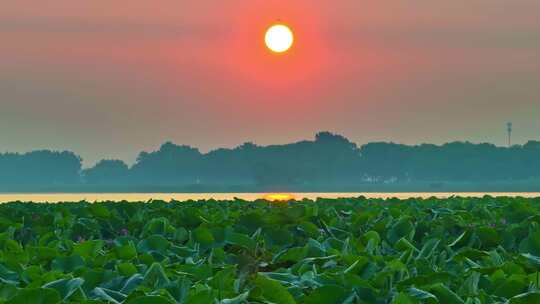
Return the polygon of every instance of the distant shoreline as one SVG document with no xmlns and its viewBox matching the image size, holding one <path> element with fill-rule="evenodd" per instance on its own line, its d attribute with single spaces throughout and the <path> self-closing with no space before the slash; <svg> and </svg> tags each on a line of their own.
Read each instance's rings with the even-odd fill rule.
<svg viewBox="0 0 540 304">
<path fill-rule="evenodd" d="M 414 146 L 381 142 L 372 142 L 359 147 L 344 136 L 327 132 L 318 132 L 314 139 L 280 145 L 259 146 L 249 142 L 232 149 L 219 149 L 204 153 L 190 146 L 165 143 L 156 151 L 140 153 L 135 164 L 129 166 L 121 160 L 102 160 L 93 167 L 82 169 L 82 158 L 70 151 L 59 152 L 46 150 L 25 153 L 0 153 L 0 192 L 129 193 L 185 193 L 322 192 L 540 192 L 540 141 L 530 141 L 525 144 L 508 147 L 499 147 L 489 144 L 476 144 L 465 142 L 453 142 L 442 145 L 424 144 Z"/>
<path fill-rule="evenodd" d="M 540 180 L 524 180 L 523 181 L 474 183 L 466 182 L 413 182 L 379 183 L 371 183 L 351 185 L 325 184 L 280 186 L 266 187 L 255 185 L 180 185 L 176 186 L 132 185 L 60 185 L 52 187 L 7 187 L 0 190 L 0 194 L 37 193 L 142 193 L 198 193 L 202 194 L 221 193 L 278 193 L 283 192 L 306 193 L 450 193 L 454 192 L 459 193 L 528 193 L 540 192 Z"/>
</svg>

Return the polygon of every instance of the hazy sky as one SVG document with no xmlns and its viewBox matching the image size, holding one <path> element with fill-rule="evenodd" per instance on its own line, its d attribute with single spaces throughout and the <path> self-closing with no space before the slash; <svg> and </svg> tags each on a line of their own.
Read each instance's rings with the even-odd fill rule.
<svg viewBox="0 0 540 304">
<path fill-rule="evenodd" d="M 232 0 L 92 1 L 54 0 L 42 1 L 18 0 L 4 2 L 0 11 L 0 151 L 25 151 L 42 148 L 73 150 L 83 157 L 87 166 L 102 158 L 120 158 L 132 163 L 140 150 L 153 150 L 166 140 L 198 147 L 203 151 L 217 147 L 232 147 L 249 140 L 259 144 L 284 143 L 313 137 L 315 131 L 326 130 L 337 132 L 360 144 L 372 141 L 390 141 L 410 143 L 464 140 L 501 144 L 505 143 L 505 122 L 514 121 L 516 144 L 540 137 L 540 0 L 421 0 L 399 1 L 324 0 L 282 1 Z M 267 27 L 278 20 L 289 24 L 295 32 L 297 41 L 291 52 L 277 57 L 264 48 L 263 37 Z"/>
</svg>

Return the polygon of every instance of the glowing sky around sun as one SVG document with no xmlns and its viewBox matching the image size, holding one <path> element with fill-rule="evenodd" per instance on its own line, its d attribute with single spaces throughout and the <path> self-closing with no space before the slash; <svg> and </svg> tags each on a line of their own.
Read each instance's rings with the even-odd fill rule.
<svg viewBox="0 0 540 304">
<path fill-rule="evenodd" d="M 132 162 L 139 151 L 154 149 L 167 140 L 199 147 L 204 151 L 217 147 L 232 147 L 248 140 L 259 144 L 282 143 L 309 138 L 320 129 L 338 132 L 359 143 L 380 140 L 408 143 L 466 140 L 504 144 L 505 121 L 514 121 L 516 143 L 540 138 L 540 26 L 540 0 L 363 1 L 355 0 L 320 1 L 306 0 L 290 1 L 234 0 L 217 2 L 209 0 L 119 1 L 84 1 L 50 0 L 44 5 L 22 0 L 3 3 L 0 16 L 0 146 L 2 151 L 24 151 L 41 148 L 69 149 L 81 154 L 88 165 L 101 158 L 119 158 Z M 283 56 L 270 52 L 263 41 L 268 26 L 284 21 L 294 29 L 294 46 Z"/>
</svg>

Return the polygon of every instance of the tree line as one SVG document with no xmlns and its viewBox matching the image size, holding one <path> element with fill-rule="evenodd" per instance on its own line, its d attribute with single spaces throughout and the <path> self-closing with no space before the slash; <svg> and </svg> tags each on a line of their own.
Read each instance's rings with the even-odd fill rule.
<svg viewBox="0 0 540 304">
<path fill-rule="evenodd" d="M 307 186 L 421 182 L 508 182 L 528 180 L 540 180 L 540 141 L 530 141 L 523 145 L 501 147 L 486 143 L 454 142 L 441 145 L 426 144 L 408 145 L 384 142 L 369 143 L 360 147 L 343 136 L 327 132 L 317 133 L 314 140 L 306 140 L 290 144 L 263 146 L 247 143 L 232 149 L 219 149 L 204 153 L 193 147 L 166 142 L 156 151 L 140 153 L 135 163 L 129 166 L 121 160 L 102 160 L 90 168 L 82 169 L 82 158 L 71 152 L 60 152 L 44 150 L 21 154 L 17 153 L 0 153 L 0 191 L 59 189 L 73 187 L 93 187 L 97 189 L 108 187 L 173 187 L 189 185 L 220 185 L 258 187 L 263 189 L 300 187 Z"/>
</svg>

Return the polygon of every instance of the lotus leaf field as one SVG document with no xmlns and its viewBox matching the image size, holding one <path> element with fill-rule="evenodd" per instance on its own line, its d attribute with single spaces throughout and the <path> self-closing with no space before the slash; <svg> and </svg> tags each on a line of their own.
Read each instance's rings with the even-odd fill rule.
<svg viewBox="0 0 540 304">
<path fill-rule="evenodd" d="M 474 304 L 485 303 L 540 303 L 539 275 L 540 267 L 540 199 L 510 198 L 468 198 L 387 200 L 360 198 L 351 199 L 327 199 L 280 202 L 234 200 L 230 201 L 145 202 L 137 203 L 122 202 L 41 204 L 16 202 L 0 205 L 0 303 L 99 303 L 160 304 L 173 303 L 206 304 L 263 303 L 288 304 L 388 303 L 397 304 L 424 303 Z"/>
</svg>

